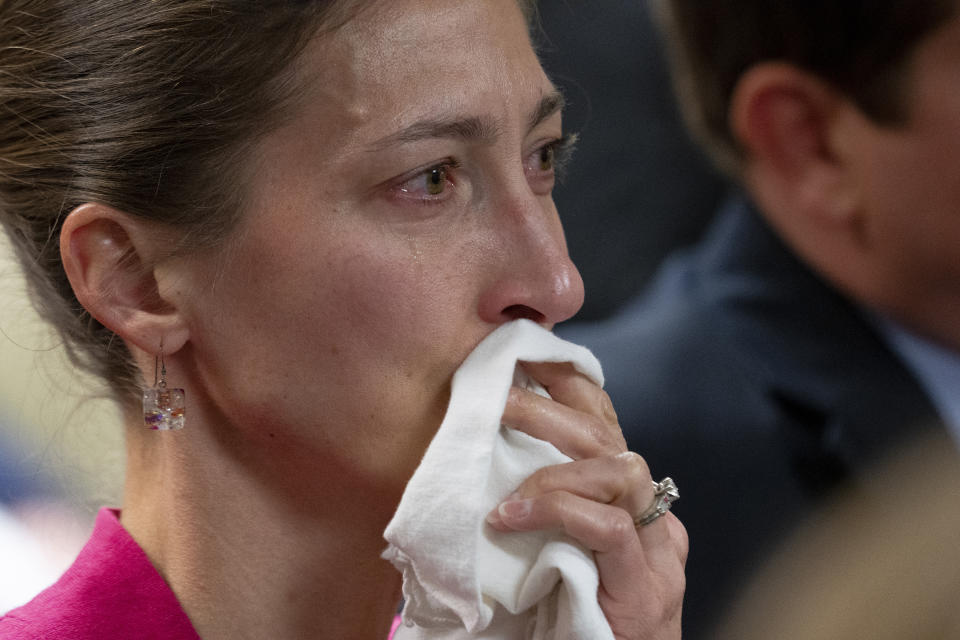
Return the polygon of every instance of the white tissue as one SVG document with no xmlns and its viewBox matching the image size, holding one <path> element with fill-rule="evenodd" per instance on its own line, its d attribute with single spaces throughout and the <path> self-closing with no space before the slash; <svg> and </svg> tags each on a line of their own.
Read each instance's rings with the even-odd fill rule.
<svg viewBox="0 0 960 640">
<path fill-rule="evenodd" d="M 383 555 L 403 573 L 404 625 L 397 631 L 396 640 L 451 640 L 473 638 L 508 640 L 613 640 L 613 635 L 597 601 L 598 574 L 593 554 L 560 531 L 500 533 L 485 523 L 485 516 L 535 470 L 571 460 L 550 444 L 500 425 L 510 386 L 515 382 L 545 395 L 545 391 L 516 367 L 517 360 L 537 362 L 569 362 L 600 386 L 604 383 L 600 364 L 586 348 L 566 342 L 530 320 L 519 320 L 500 327 L 477 346 L 454 375 L 450 401 L 445 418 L 403 494 L 400 504 L 384 535 L 389 545 Z"/>
</svg>

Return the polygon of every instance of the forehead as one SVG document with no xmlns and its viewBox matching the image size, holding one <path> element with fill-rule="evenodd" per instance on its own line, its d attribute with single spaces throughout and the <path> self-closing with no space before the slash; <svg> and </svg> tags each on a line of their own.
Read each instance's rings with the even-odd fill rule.
<svg viewBox="0 0 960 640">
<path fill-rule="evenodd" d="M 523 14 L 515 0 L 382 0 L 371 4 L 336 32 L 317 37 L 305 51 L 297 67 L 305 89 L 305 105 L 309 120 L 319 126 L 322 121 L 330 125 L 325 138 L 329 145 L 356 137 L 384 136 L 413 121 L 439 113 L 471 115 L 482 113 L 501 119 L 528 109 L 553 89 L 531 47 Z"/>
</svg>

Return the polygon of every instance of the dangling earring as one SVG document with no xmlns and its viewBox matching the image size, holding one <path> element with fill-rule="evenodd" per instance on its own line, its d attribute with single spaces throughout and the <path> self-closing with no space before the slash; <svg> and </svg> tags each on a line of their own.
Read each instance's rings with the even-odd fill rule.
<svg viewBox="0 0 960 640">
<path fill-rule="evenodd" d="M 165 377 L 166 373 L 161 342 L 159 355 L 155 356 L 155 374 L 153 387 L 145 388 L 143 392 L 143 410 L 145 427 L 152 430 L 178 430 L 183 428 L 185 423 L 185 392 L 182 388 L 167 389 Z M 157 375 L 158 365 L 160 373 L 159 381 Z"/>
</svg>

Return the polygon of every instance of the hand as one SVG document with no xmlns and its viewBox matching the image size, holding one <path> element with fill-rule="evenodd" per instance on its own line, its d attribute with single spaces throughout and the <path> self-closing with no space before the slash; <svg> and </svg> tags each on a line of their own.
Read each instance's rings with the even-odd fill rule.
<svg viewBox="0 0 960 640">
<path fill-rule="evenodd" d="M 569 463 L 547 467 L 535 472 L 487 518 L 498 531 L 521 531 L 559 528 L 594 552 L 600 576 L 598 600 L 617 640 L 679 640 L 688 541 L 684 527 L 671 512 L 645 526 L 637 527 L 633 520 L 648 509 L 655 496 L 649 469 L 641 456 L 627 450 L 609 395 L 568 364 L 523 363 L 524 370 L 547 389 L 552 400 L 513 386 L 501 421 L 507 426 L 549 442 L 575 460 Z"/>
</svg>

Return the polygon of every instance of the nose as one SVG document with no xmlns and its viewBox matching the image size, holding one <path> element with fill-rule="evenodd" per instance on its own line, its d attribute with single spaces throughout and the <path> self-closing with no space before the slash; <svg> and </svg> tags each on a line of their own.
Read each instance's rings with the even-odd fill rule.
<svg viewBox="0 0 960 640">
<path fill-rule="evenodd" d="M 526 318 L 550 327 L 573 316 L 583 304 L 584 290 L 582 278 L 569 256 L 560 221 L 550 197 L 538 196 L 520 191 L 516 196 L 499 202 L 499 215 L 492 216 L 497 222 L 497 237 L 498 247 L 490 258 L 496 259 L 491 280 L 482 293 L 479 305 L 479 314 L 484 321 L 499 324 L 521 318 Z"/>
</svg>

